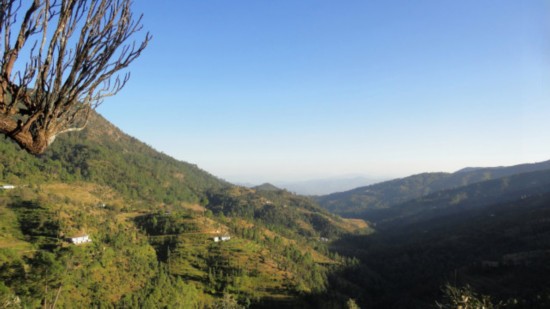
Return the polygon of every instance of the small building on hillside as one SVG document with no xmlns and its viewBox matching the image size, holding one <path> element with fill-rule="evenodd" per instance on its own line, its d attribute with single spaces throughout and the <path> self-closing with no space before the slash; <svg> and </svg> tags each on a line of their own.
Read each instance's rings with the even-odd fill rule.
<svg viewBox="0 0 550 309">
<path fill-rule="evenodd" d="M 2 185 L 1 184 L 0 189 L 7 190 L 15 189 L 16 187 L 13 185 Z"/>
<path fill-rule="evenodd" d="M 85 243 L 92 242 L 92 239 L 88 236 L 90 235 L 80 235 L 82 236 L 78 236 L 69 238 L 70 242 L 74 244 L 81 244 Z"/>
<path fill-rule="evenodd" d="M 229 235 L 226 235 L 222 236 L 217 236 L 213 238 L 214 242 L 222 242 L 230 240 L 230 236 Z"/>
</svg>

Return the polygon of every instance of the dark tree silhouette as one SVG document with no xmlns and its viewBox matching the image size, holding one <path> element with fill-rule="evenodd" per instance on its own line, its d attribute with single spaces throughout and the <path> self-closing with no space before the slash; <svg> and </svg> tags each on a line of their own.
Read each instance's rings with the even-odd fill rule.
<svg viewBox="0 0 550 309">
<path fill-rule="evenodd" d="M 0 0 L 0 49 L 4 50 L 0 57 L 0 132 L 17 142 L 21 147 L 34 154 L 43 153 L 59 133 L 84 129 L 91 111 L 103 102 L 104 98 L 115 94 L 123 88 L 129 78 L 129 72 L 119 75 L 146 47 L 151 38 L 148 32 L 140 43 L 128 40 L 142 28 L 141 17 L 134 19 L 131 8 L 132 0 Z"/>
</svg>

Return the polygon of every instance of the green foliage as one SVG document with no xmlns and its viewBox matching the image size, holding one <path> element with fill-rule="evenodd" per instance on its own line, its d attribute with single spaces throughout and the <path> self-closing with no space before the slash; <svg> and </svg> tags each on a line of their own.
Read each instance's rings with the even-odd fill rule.
<svg viewBox="0 0 550 309">
<path fill-rule="evenodd" d="M 327 245 L 318 241 L 319 237 L 334 237 L 344 232 L 337 224 L 340 219 L 319 208 L 311 199 L 274 188 L 245 189 L 232 186 L 187 163 L 177 161 L 126 135 L 94 113 L 87 129 L 63 135 L 40 157 L 31 156 L 9 140 L 0 140 L 0 181 L 18 186 L 12 193 L 0 191 L 0 241 L 4 241 L 0 250 L 0 302 L 6 306 L 41 307 L 80 308 L 84 307 L 167 308 L 243 308 L 261 304 L 264 299 L 281 299 L 291 304 L 300 302 L 297 297 L 326 291 L 328 266 L 320 264 L 313 256 L 330 261 Z M 90 233 L 93 242 L 79 246 L 67 243 L 64 237 L 83 232 Z M 224 243 L 213 243 L 210 232 L 218 229 L 230 231 L 232 240 Z M 197 210 L 201 205 L 207 208 L 203 214 L 183 209 L 187 207 Z M 73 187 L 92 197 L 82 197 L 70 191 Z"/>
<path fill-rule="evenodd" d="M 0 139 L 0 180 L 15 184 L 42 183 L 48 181 L 61 181 L 65 182 L 88 181 L 109 186 L 127 198 L 159 202 L 169 204 L 183 202 L 199 203 L 205 196 L 207 190 L 227 186 L 226 183 L 190 164 L 176 160 L 166 155 L 157 152 L 150 147 L 123 133 L 100 116 L 93 114 L 88 127 L 80 132 L 74 132 L 60 136 L 52 146 L 40 157 L 33 156 L 22 150 L 14 143 L 6 139 Z"/>
<path fill-rule="evenodd" d="M 20 300 L 15 293 L 1 281 L 0 282 L 0 308 L 21 308 L 20 304 Z"/>
<path fill-rule="evenodd" d="M 491 301 L 491 297 L 484 295 L 479 295 L 473 291 L 471 287 L 467 285 L 463 287 L 455 287 L 447 283 L 444 288 L 444 299 L 441 303 L 437 302 L 436 304 L 438 308 L 443 309 L 469 308 L 476 309 L 495 309 L 500 307 L 495 305 Z"/>
<path fill-rule="evenodd" d="M 149 235 L 165 235 L 178 234 L 186 232 L 196 232 L 197 228 L 195 224 L 186 220 L 190 218 L 187 213 L 178 213 L 174 214 L 170 213 L 156 213 L 154 214 L 149 214 L 136 217 L 135 220 L 136 224 L 141 228 Z"/>
<path fill-rule="evenodd" d="M 10 206 L 16 214 L 21 232 L 33 243 L 43 248 L 50 248 L 56 246 L 59 240 L 58 238 L 60 231 L 59 221 L 55 218 L 55 214 L 48 209 L 40 205 L 38 201 L 18 201 L 10 204 Z"/>
<path fill-rule="evenodd" d="M 245 307 L 239 304 L 235 296 L 231 294 L 228 293 L 224 293 L 223 298 L 222 298 L 217 301 L 216 302 L 214 306 L 215 309 L 244 309 Z"/>
<path fill-rule="evenodd" d="M 139 292 L 125 297 L 120 302 L 120 306 L 126 308 L 200 308 L 204 307 L 201 301 L 201 292 L 192 284 L 186 283 L 179 277 L 171 276 L 165 266 L 161 264 L 158 269 L 157 275 L 151 280 L 150 280 L 145 288 Z"/>
<path fill-rule="evenodd" d="M 376 233 L 366 236 L 349 236 L 342 219 L 320 208 L 315 201 L 266 184 L 252 189 L 232 186 L 187 163 L 177 161 L 122 133 L 99 116 L 94 115 L 90 127 L 82 132 L 64 135 L 41 157 L 30 156 L 9 141 L 0 141 L 0 181 L 19 185 L 12 193 L 0 192 L 0 239 L 3 243 L 0 252 L 0 305 L 32 308 L 55 303 L 61 308 L 93 307 L 156 308 L 235 308 L 269 306 L 311 308 L 428 308 L 438 298 L 444 308 L 456 306 L 467 297 L 468 304 L 513 308 L 545 306 L 549 303 L 547 281 L 549 274 L 546 263 L 550 234 L 548 207 L 550 182 L 550 171 L 535 171 L 550 163 L 506 169 L 471 169 L 452 174 L 423 174 L 355 190 L 349 195 L 331 195 L 327 204 L 342 213 L 363 215 L 377 222 Z M 69 184 L 69 188 L 90 183 L 90 194 L 101 197 L 109 206 L 99 207 L 70 194 L 58 197 L 41 189 L 48 183 Z M 81 247 L 64 243 L 61 235 L 70 231 L 88 231 L 94 241 Z M 464 288 L 448 287 L 444 298 L 439 295 L 439 285 L 453 277 Z M 211 236 L 227 232 L 233 237 L 229 242 L 214 243 Z M 518 264 L 504 264 L 511 256 L 518 258 Z M 320 237 L 329 237 L 331 242 L 320 241 Z M 497 268 L 482 266 L 488 261 Z M 491 296 L 479 296 L 474 289 Z M 96 194 L 99 187 L 106 192 Z"/>
<path fill-rule="evenodd" d="M 330 220 L 337 220 L 334 216 L 321 209 L 314 201 L 306 197 L 295 195 L 284 190 L 271 188 L 267 190 L 253 190 L 241 188 L 231 188 L 209 193 L 207 208 L 214 213 L 221 214 L 225 216 L 243 218 L 257 222 L 276 232 L 291 238 L 301 237 L 333 237 L 342 234 L 343 230 Z"/>
<path fill-rule="evenodd" d="M 347 309 L 360 309 L 360 308 L 355 301 L 356 300 L 354 300 L 350 298 L 346 303 L 346 305 Z"/>
</svg>

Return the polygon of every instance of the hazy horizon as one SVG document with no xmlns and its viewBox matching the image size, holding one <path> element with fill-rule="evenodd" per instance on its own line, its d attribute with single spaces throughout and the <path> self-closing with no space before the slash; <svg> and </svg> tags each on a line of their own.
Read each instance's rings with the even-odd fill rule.
<svg viewBox="0 0 550 309">
<path fill-rule="evenodd" d="M 135 2 L 135 11 L 144 13 L 143 25 L 155 36 L 149 47 L 131 68 L 132 78 L 124 90 L 100 107 L 99 112 L 125 132 L 180 160 L 190 162 L 219 177 L 232 181 L 256 183 L 340 177 L 349 174 L 388 179 L 424 172 L 452 172 L 468 166 L 504 166 L 544 161 L 550 158 L 550 144 L 546 135 L 550 130 L 550 22 L 550 3 L 546 1 L 514 1 L 482 2 L 473 0 L 456 2 L 426 1 L 421 2 L 399 1 L 378 2 L 362 1 L 335 2 L 306 0 L 267 2 L 241 1 L 212 3 L 192 1 Z"/>
<path fill-rule="evenodd" d="M 538 163 L 550 160 L 550 158 L 538 161 L 522 162 L 517 162 L 509 164 L 468 165 L 459 168 L 448 170 L 423 170 L 408 172 L 406 172 L 399 174 L 375 175 L 366 173 L 362 174 L 351 174 L 353 173 L 346 174 L 318 175 L 318 177 L 312 176 L 308 176 L 293 178 L 277 178 L 259 174 L 257 175 L 222 175 L 214 174 L 214 175 L 232 183 L 239 185 L 252 186 L 256 186 L 267 183 L 284 187 L 287 184 L 295 184 L 320 181 L 327 181 L 332 180 L 336 181 L 341 180 L 348 180 L 357 178 L 361 178 L 366 180 L 373 184 L 399 178 L 403 178 L 423 173 L 437 173 L 441 172 L 446 173 L 453 173 L 465 168 L 488 168 L 507 167 L 517 165 Z"/>
</svg>

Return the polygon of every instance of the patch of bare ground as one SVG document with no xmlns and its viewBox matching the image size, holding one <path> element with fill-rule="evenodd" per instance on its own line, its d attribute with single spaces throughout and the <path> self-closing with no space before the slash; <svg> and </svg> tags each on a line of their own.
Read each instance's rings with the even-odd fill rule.
<svg viewBox="0 0 550 309">
<path fill-rule="evenodd" d="M 357 230 L 370 228 L 367 222 L 362 219 L 354 219 L 350 218 L 348 219 L 343 219 L 343 221 L 347 223 Z"/>
<path fill-rule="evenodd" d="M 182 208 L 197 212 L 203 213 L 206 209 L 206 208 L 198 204 L 186 203 L 182 203 L 181 206 Z"/>
</svg>

